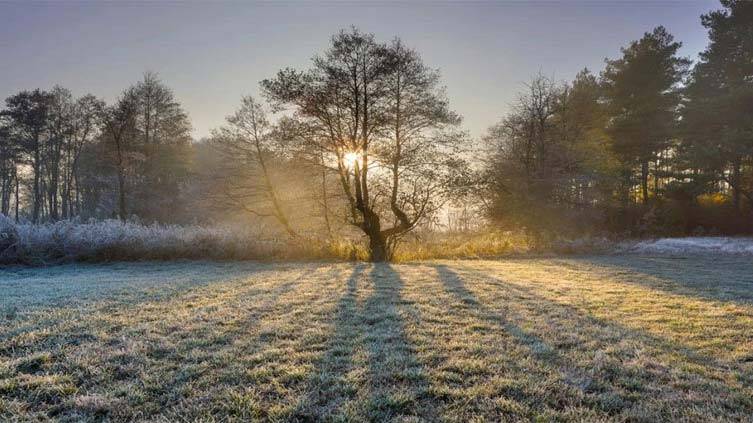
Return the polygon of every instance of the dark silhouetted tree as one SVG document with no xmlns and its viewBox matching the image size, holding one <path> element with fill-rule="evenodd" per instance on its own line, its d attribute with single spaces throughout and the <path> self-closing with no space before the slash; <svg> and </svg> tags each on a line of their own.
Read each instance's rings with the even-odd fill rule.
<svg viewBox="0 0 753 423">
<path fill-rule="evenodd" d="M 666 150 L 676 133 L 677 114 L 680 97 L 679 85 L 686 73 L 691 61 L 677 56 L 677 52 L 681 46 L 665 28 L 660 26 L 622 50 L 622 58 L 608 61 L 602 76 L 611 117 L 609 132 L 614 141 L 614 150 L 622 161 L 638 167 L 640 175 L 641 198 L 645 205 L 649 200 L 649 187 L 650 163 L 655 162 L 659 152 Z"/>
<path fill-rule="evenodd" d="M 731 187 L 733 203 L 736 209 L 740 210 L 743 196 L 753 206 L 753 2 L 722 0 L 723 9 L 702 16 L 702 23 L 709 31 L 710 44 L 700 55 L 700 61 L 694 68 L 685 93 L 686 97 L 683 114 L 683 147 L 691 169 L 699 170 L 692 175 L 712 184 L 722 180 Z M 714 185 L 706 190 L 715 190 Z"/>
<path fill-rule="evenodd" d="M 50 93 L 38 89 L 33 91 L 23 91 L 6 99 L 6 109 L 1 112 L 7 120 L 12 139 L 16 140 L 20 149 L 23 159 L 30 164 L 33 178 L 31 193 L 32 208 L 31 217 L 33 222 L 39 221 L 44 199 L 44 193 L 42 189 L 42 181 L 44 169 L 44 154 L 45 144 L 48 140 L 50 110 L 53 97 Z"/>
<path fill-rule="evenodd" d="M 275 78 L 263 81 L 262 86 L 269 99 L 279 107 L 291 107 L 305 132 L 300 138 L 316 162 L 329 164 L 337 174 L 348 209 L 349 222 L 360 228 L 368 238 L 372 261 L 389 260 L 394 243 L 437 208 L 442 189 L 452 168 L 459 164 L 453 152 L 460 137 L 442 136 L 441 131 L 458 123 L 458 117 L 450 111 L 436 72 L 426 67 L 417 53 L 404 47 L 398 39 L 390 45 L 378 43 L 373 36 L 354 29 L 336 34 L 328 51 L 314 59 L 312 68 L 303 72 L 287 69 L 280 72 Z M 323 152 L 327 159 L 320 160 Z"/>
</svg>

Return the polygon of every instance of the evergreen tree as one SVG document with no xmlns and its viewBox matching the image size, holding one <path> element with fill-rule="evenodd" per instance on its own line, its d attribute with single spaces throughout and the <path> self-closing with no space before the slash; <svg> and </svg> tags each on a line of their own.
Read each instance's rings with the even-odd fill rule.
<svg viewBox="0 0 753 423">
<path fill-rule="evenodd" d="M 665 28 L 660 26 L 622 50 L 623 57 L 608 61 L 602 76 L 611 117 L 609 132 L 614 141 L 614 151 L 622 161 L 640 170 L 641 199 L 645 205 L 649 200 L 649 165 L 657 160 L 658 153 L 668 148 L 676 130 L 677 114 L 680 97 L 679 85 L 687 73 L 691 60 L 677 56 L 677 52 L 681 46 Z"/>
<path fill-rule="evenodd" d="M 723 181 L 731 187 L 734 207 L 740 210 L 743 198 L 753 203 L 753 2 L 746 1 L 722 0 L 723 9 L 715 11 L 701 17 L 702 24 L 709 30 L 710 43 L 700 57 L 700 61 L 694 68 L 687 88 L 683 118 L 684 136 L 684 151 L 691 167 L 696 170 L 696 179 L 711 184 Z"/>
</svg>

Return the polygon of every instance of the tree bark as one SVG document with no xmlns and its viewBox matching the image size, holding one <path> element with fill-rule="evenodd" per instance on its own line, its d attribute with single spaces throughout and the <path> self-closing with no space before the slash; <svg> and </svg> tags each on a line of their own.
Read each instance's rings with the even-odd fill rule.
<svg viewBox="0 0 753 423">
<path fill-rule="evenodd" d="M 657 198 L 659 197 L 659 166 L 660 166 L 659 162 L 659 158 L 658 157 L 654 163 L 654 181 L 653 187 L 654 197 Z"/>
<path fill-rule="evenodd" d="M 732 185 L 733 193 L 733 204 L 736 211 L 739 211 L 741 207 L 741 195 L 739 186 L 740 184 L 740 159 L 735 159 L 733 163 Z"/>
<path fill-rule="evenodd" d="M 649 200 L 648 180 L 649 172 L 649 162 L 645 159 L 641 164 L 641 177 L 642 195 L 643 203 L 644 205 L 648 204 Z"/>
<path fill-rule="evenodd" d="M 323 215 L 327 232 L 328 237 L 332 238 L 332 230 L 330 221 L 329 216 L 329 208 L 328 199 L 326 169 L 324 166 L 324 160 L 323 155 L 321 160 L 322 164 L 322 197 Z"/>
<path fill-rule="evenodd" d="M 19 221 L 19 185 L 20 183 L 17 171 L 15 171 L 15 222 L 18 223 Z"/>
<path fill-rule="evenodd" d="M 119 197 L 118 206 L 119 212 L 119 219 L 124 222 L 125 222 L 127 214 L 126 211 L 125 184 L 125 179 L 124 164 L 120 142 L 120 140 L 116 140 L 116 146 L 118 179 Z"/>
<path fill-rule="evenodd" d="M 364 220 L 363 229 L 369 239 L 369 245 L 370 261 L 375 262 L 383 262 L 389 260 L 390 256 L 386 240 L 382 232 L 379 217 L 376 213 L 368 209 L 363 212 Z"/>
<path fill-rule="evenodd" d="M 119 219 L 125 223 L 126 217 L 126 210 L 125 187 L 125 180 L 124 173 L 122 169 L 118 169 L 118 175 L 119 197 Z"/>
<path fill-rule="evenodd" d="M 39 135 L 36 134 L 34 144 L 34 157 L 33 170 L 34 174 L 33 199 L 32 222 L 37 223 L 39 218 L 41 195 L 40 190 L 40 180 L 41 162 L 39 147 Z"/>
<path fill-rule="evenodd" d="M 381 235 L 377 234 L 374 236 L 370 236 L 370 261 L 375 262 L 384 262 L 389 260 L 389 253 L 386 242 Z"/>
</svg>

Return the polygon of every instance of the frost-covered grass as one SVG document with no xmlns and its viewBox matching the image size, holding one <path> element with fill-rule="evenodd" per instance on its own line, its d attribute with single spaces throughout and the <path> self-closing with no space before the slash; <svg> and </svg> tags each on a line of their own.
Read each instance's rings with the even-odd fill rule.
<svg viewBox="0 0 753 423">
<path fill-rule="evenodd" d="M 68 221 L 41 224 L 17 223 L 0 214 L 0 264 L 47 264 L 77 261 L 122 261 L 145 260 L 206 259 L 228 260 L 301 258 L 306 259 L 329 257 L 336 258 L 338 254 L 348 254 L 347 245 L 310 241 L 294 243 L 284 239 L 260 239 L 258 231 L 237 226 L 163 225 L 156 224 L 150 225 L 112 220 L 83 223 Z"/>
<path fill-rule="evenodd" d="M 121 421 L 525 421 L 750 421 L 753 414 L 753 262 L 747 257 L 732 255 L 686 259 L 628 256 L 428 262 L 397 265 L 294 263 L 139 263 L 72 265 L 44 268 L 15 267 L 0 271 L 0 420 Z"/>
<path fill-rule="evenodd" d="M 647 241 L 643 241 L 627 247 L 627 251 L 649 254 L 728 254 L 753 255 L 753 238 L 749 237 L 686 237 L 684 238 L 664 238 Z"/>
<path fill-rule="evenodd" d="M 38 224 L 23 223 L 18 224 L 0 214 L 0 264 L 20 264 L 43 265 L 81 261 L 100 262 L 191 259 L 198 260 L 245 260 L 250 259 L 273 260 L 277 259 L 298 260 L 326 259 L 337 260 L 365 260 L 368 256 L 365 237 L 330 239 L 320 234 L 311 234 L 297 239 L 261 237 L 257 229 L 236 226 L 166 225 L 143 225 L 138 223 L 109 220 L 84 223 L 68 221 Z M 490 229 L 471 233 L 443 233 L 413 234 L 402 241 L 394 255 L 394 261 L 403 262 L 433 259 L 483 258 L 533 254 L 544 252 L 573 253 L 605 252 L 615 246 L 603 238 L 585 238 L 576 240 L 540 242 L 521 232 L 503 232 Z"/>
</svg>

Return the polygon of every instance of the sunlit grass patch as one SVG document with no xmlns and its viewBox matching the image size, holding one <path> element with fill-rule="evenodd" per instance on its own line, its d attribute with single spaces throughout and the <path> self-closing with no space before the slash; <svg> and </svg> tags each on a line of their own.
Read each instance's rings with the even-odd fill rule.
<svg viewBox="0 0 753 423">
<path fill-rule="evenodd" d="M 613 256 L 599 257 L 430 262 L 412 264 L 314 263 L 306 264 L 192 263 L 158 266 L 149 263 L 87 266 L 29 270 L 13 276 L 0 275 L 0 284 L 9 295 L 0 298 L 0 307 L 18 309 L 16 316 L 0 325 L 0 420 L 132 421 L 136 420 L 201 421 L 575 421 L 744 421 L 753 415 L 753 301 L 753 265 L 741 257 L 690 261 Z"/>
</svg>

